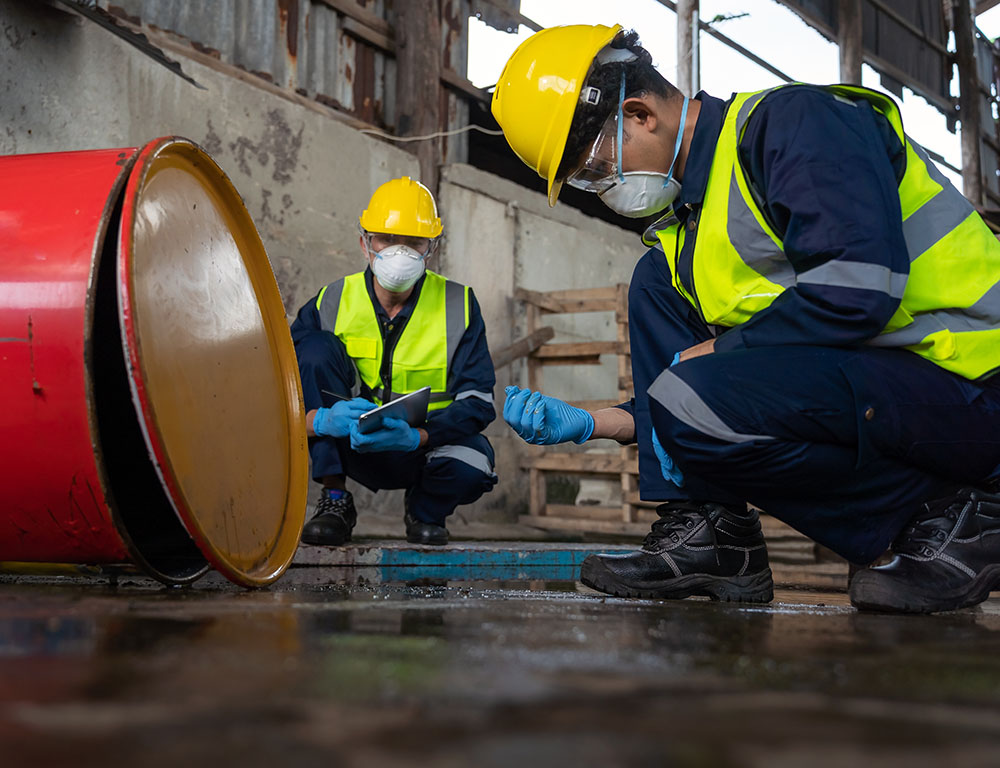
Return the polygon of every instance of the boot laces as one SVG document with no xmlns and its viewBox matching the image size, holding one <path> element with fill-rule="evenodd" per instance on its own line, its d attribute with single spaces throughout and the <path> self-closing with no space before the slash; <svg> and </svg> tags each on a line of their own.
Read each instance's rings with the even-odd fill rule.
<svg viewBox="0 0 1000 768">
<path fill-rule="evenodd" d="M 337 513 L 344 515 L 349 512 L 351 504 L 351 496 L 347 493 L 337 499 L 332 499 L 324 490 L 321 494 L 320 499 L 316 507 L 315 516 L 328 513 Z"/>
<path fill-rule="evenodd" d="M 668 537 L 675 542 L 680 540 L 681 535 L 695 528 L 700 517 L 705 523 L 710 535 L 717 564 L 719 560 L 717 536 L 711 513 L 707 505 L 684 501 L 679 502 L 668 502 L 657 508 L 659 519 L 652 524 L 651 530 L 643 540 L 643 550 L 656 551 L 660 542 Z"/>
<path fill-rule="evenodd" d="M 940 547 L 954 528 L 963 509 L 970 499 L 963 494 L 960 498 L 952 497 L 930 501 L 925 503 L 921 512 L 911 520 L 907 527 L 901 532 L 893 546 L 893 550 L 898 553 L 902 552 L 914 554 L 928 555 Z M 982 525 L 977 516 L 976 525 Z"/>
</svg>

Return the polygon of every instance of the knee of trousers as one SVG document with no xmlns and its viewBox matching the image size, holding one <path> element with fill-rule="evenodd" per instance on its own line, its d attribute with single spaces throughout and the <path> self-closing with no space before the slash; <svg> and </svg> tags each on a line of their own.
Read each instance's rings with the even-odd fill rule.
<svg viewBox="0 0 1000 768">
<path fill-rule="evenodd" d="M 301 337 L 295 345 L 295 350 L 300 372 L 304 378 L 333 373 L 340 375 L 347 371 L 353 371 L 353 365 L 345 350 L 343 345 L 333 334 L 323 331 L 317 331 Z"/>
<path fill-rule="evenodd" d="M 306 409 L 322 407 L 323 401 L 321 390 L 326 389 L 345 395 L 349 393 L 355 381 L 354 367 L 341 342 L 333 335 L 324 331 L 317 331 L 301 337 L 296 343 L 295 349 L 303 390 Z"/>
<path fill-rule="evenodd" d="M 421 485 L 424 490 L 436 496 L 448 496 L 456 499 L 461 503 L 470 503 L 492 489 L 497 481 L 491 458 L 485 454 L 471 447 L 456 445 L 445 445 L 428 452 Z"/>
<path fill-rule="evenodd" d="M 744 420 L 737 422 L 730 413 L 712 407 L 710 403 L 723 401 L 726 394 L 713 391 L 719 386 L 696 376 L 682 378 L 672 371 L 666 369 L 649 389 L 650 416 L 661 443 L 666 451 L 681 467 L 705 477 L 711 476 L 719 467 L 719 462 L 737 460 L 754 452 L 762 441 L 771 442 L 772 438 L 759 434 Z"/>
</svg>

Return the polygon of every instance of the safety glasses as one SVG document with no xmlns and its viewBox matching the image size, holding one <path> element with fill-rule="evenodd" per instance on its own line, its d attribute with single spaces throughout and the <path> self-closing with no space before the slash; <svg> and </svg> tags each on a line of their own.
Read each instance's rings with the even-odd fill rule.
<svg viewBox="0 0 1000 768">
<path fill-rule="evenodd" d="M 370 251 L 376 253 L 394 245 L 405 245 L 416 251 L 426 258 L 432 251 L 437 243 L 437 239 L 421 237 L 362 231 L 362 235 L 366 248 Z"/>
<path fill-rule="evenodd" d="M 617 144 L 617 134 L 619 122 L 618 111 L 609 116 L 590 149 L 582 165 L 566 177 L 565 183 L 574 188 L 589 192 L 601 193 L 618 183 L 619 154 Z"/>
<path fill-rule="evenodd" d="M 575 188 L 588 192 L 601 193 L 613 187 L 623 179 L 621 163 L 623 116 L 623 105 L 625 94 L 625 77 L 623 71 L 620 84 L 618 106 L 606 120 L 581 166 L 566 177 L 565 183 Z"/>
</svg>

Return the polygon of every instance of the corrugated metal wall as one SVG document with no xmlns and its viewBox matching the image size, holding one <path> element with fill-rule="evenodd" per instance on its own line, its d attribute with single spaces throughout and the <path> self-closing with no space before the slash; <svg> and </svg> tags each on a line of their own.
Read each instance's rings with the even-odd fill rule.
<svg viewBox="0 0 1000 768">
<path fill-rule="evenodd" d="M 317 0 L 186 0 L 99 0 L 98 5 L 131 21 L 165 30 L 189 41 L 193 47 L 293 91 L 343 111 L 363 121 L 392 130 L 395 123 L 396 62 L 392 54 L 393 46 L 391 0 L 349 0 L 342 2 Z M 464 78 L 467 70 L 469 0 L 442 0 L 442 64 Z M 442 130 L 452 130 L 468 123 L 467 97 L 442 88 Z M 467 140 L 465 134 L 443 139 L 443 162 L 464 162 L 467 158 Z"/>
<path fill-rule="evenodd" d="M 1000 69 L 1000 49 L 984 37 L 976 34 L 976 60 L 978 80 L 983 92 L 980 107 L 980 128 L 981 132 L 980 157 L 985 199 L 984 200 L 988 207 L 995 208 L 1000 204 L 1000 128 L 996 120 L 998 96 L 998 69 Z"/>
</svg>

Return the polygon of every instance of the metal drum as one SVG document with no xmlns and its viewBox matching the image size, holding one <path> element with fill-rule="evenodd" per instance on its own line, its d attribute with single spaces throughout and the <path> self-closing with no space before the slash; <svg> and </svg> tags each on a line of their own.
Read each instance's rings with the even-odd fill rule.
<svg viewBox="0 0 1000 768">
<path fill-rule="evenodd" d="M 189 140 L 170 136 L 133 149 L 0 157 L 0 499 L 0 561 L 88 564 L 134 564 L 166 584 L 189 584 L 213 566 L 239 585 L 260 586 L 279 578 L 293 557 L 304 520 L 307 485 L 307 448 L 300 381 L 283 307 L 261 240 L 235 188 L 209 156 Z"/>
</svg>

